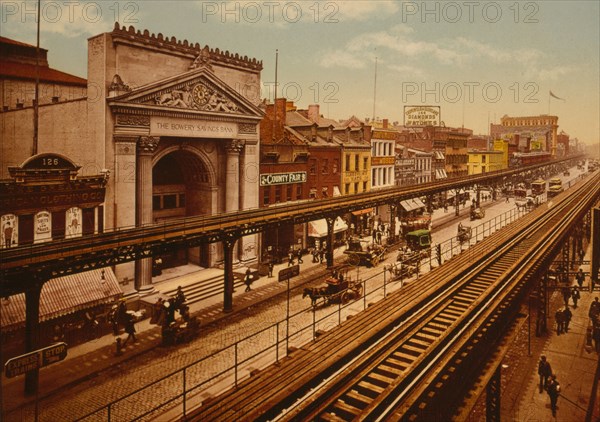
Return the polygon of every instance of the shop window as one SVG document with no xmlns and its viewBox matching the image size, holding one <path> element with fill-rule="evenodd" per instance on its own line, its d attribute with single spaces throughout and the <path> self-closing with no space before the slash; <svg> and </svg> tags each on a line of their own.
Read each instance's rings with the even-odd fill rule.
<svg viewBox="0 0 600 422">
<path fill-rule="evenodd" d="M 170 209 L 177 208 L 177 195 L 175 194 L 168 194 L 163 196 L 163 209 Z"/>
<path fill-rule="evenodd" d="M 263 192 L 263 205 L 269 205 L 270 203 L 270 186 L 266 186 L 268 187 L 264 187 Z"/>
<path fill-rule="evenodd" d="M 296 199 L 298 200 L 302 199 L 302 185 L 300 184 L 299 183 L 296 187 Z"/>
</svg>

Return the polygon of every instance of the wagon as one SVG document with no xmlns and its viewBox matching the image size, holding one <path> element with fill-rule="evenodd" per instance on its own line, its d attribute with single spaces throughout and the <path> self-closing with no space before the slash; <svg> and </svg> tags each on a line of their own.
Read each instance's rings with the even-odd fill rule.
<svg viewBox="0 0 600 422">
<path fill-rule="evenodd" d="M 457 239 L 461 244 L 470 240 L 472 235 L 472 232 L 471 227 L 462 225 L 462 223 L 459 223 L 457 230 Z"/>
<path fill-rule="evenodd" d="M 470 220 L 481 219 L 485 217 L 485 211 L 483 208 L 475 207 L 477 208 L 472 208 L 470 214 Z"/>
<path fill-rule="evenodd" d="M 384 270 L 389 272 L 391 277 L 391 281 L 399 281 L 402 283 L 405 278 L 408 278 L 417 273 L 417 265 L 412 265 L 401 261 L 391 264 L 385 266 Z"/>
<path fill-rule="evenodd" d="M 378 244 L 367 245 L 363 247 L 362 243 L 366 243 L 368 242 L 357 238 L 352 238 L 348 240 L 348 247 L 343 253 L 349 255 L 348 259 L 351 265 L 361 265 L 375 267 L 380 261 L 384 260 L 387 252 L 387 248 Z"/>
<path fill-rule="evenodd" d="M 325 280 L 326 285 L 321 287 L 304 288 L 303 297 L 310 297 L 312 306 L 316 307 L 319 300 L 322 300 L 323 305 L 327 306 L 333 303 L 338 303 L 345 304 L 352 300 L 356 300 L 362 296 L 363 288 L 361 281 L 353 281 L 346 276 L 346 271 L 334 271 L 333 275 Z"/>
</svg>

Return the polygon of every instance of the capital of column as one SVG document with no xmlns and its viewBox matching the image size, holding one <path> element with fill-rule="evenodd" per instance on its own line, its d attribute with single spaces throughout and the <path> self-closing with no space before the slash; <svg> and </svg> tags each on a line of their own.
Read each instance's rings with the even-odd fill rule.
<svg viewBox="0 0 600 422">
<path fill-rule="evenodd" d="M 138 138 L 137 146 L 137 150 L 138 154 L 143 155 L 149 155 L 153 154 L 157 147 L 161 137 L 146 136 L 142 136 Z"/>
<path fill-rule="evenodd" d="M 245 140 L 240 140 L 234 139 L 225 145 L 225 148 L 228 154 L 237 154 L 241 153 L 245 145 Z"/>
</svg>

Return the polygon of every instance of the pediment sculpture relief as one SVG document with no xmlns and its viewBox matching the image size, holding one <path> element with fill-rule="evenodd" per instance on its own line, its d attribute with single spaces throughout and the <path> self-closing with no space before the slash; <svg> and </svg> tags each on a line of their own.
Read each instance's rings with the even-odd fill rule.
<svg viewBox="0 0 600 422">
<path fill-rule="evenodd" d="M 239 108 L 234 102 L 219 92 L 201 83 L 196 83 L 198 84 L 185 86 L 183 89 L 174 89 L 169 92 L 164 92 L 156 96 L 154 100 L 155 104 L 163 106 L 170 107 L 194 109 L 202 111 L 207 111 L 231 113 L 238 112 Z"/>
</svg>

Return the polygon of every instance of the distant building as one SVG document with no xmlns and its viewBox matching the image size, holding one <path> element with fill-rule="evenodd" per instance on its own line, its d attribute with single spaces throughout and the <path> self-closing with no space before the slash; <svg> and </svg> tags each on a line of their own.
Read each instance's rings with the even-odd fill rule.
<svg viewBox="0 0 600 422">
<path fill-rule="evenodd" d="M 545 151 L 550 152 L 552 156 L 556 156 L 558 117 L 543 114 L 536 116 L 511 117 L 504 115 L 501 119 L 501 124 L 490 124 L 490 132 L 493 139 L 501 139 L 508 140 L 511 146 L 516 147 L 517 152 Z"/>
<path fill-rule="evenodd" d="M 468 173 L 469 175 L 485 173 L 500 170 L 506 168 L 503 159 L 505 154 L 501 151 L 469 151 Z"/>
</svg>

